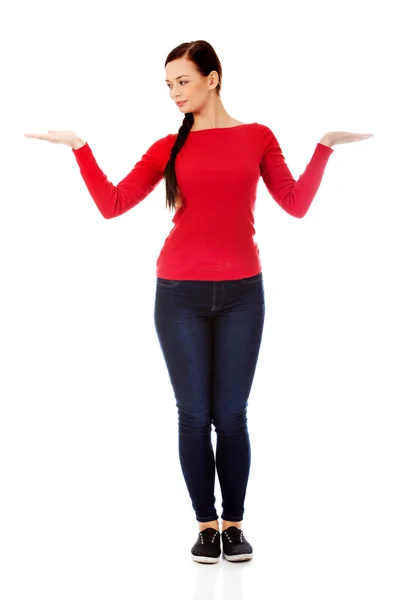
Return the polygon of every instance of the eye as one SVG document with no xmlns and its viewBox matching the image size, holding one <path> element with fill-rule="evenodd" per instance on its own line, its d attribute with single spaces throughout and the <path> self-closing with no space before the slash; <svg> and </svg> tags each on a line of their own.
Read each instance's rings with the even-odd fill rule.
<svg viewBox="0 0 400 600">
<path fill-rule="evenodd" d="M 188 83 L 185 81 L 181 81 L 178 83 Z M 167 84 L 167 88 L 170 88 L 170 84 Z"/>
</svg>

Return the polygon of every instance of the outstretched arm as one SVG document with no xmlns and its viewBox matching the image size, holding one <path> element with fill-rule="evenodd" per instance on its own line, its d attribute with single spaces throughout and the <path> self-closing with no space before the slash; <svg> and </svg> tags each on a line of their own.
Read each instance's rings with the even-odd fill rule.
<svg viewBox="0 0 400 600">
<path fill-rule="evenodd" d="M 106 176 L 99 166 L 88 144 L 77 143 L 76 148 L 72 148 L 79 166 L 81 174 L 89 192 L 101 213 L 105 219 L 114 218 L 126 212 L 135 206 L 150 194 L 162 179 L 163 173 L 163 164 L 167 140 L 162 138 L 152 145 L 135 165 L 128 175 L 115 186 Z"/>
<path fill-rule="evenodd" d="M 305 216 L 319 188 L 327 162 L 333 151 L 330 145 L 330 140 L 325 137 L 317 144 L 313 154 L 303 173 L 296 181 L 288 167 L 277 139 L 271 130 L 264 126 L 263 151 L 260 167 L 261 176 L 268 190 L 275 201 L 289 214 L 300 219 Z"/>
</svg>

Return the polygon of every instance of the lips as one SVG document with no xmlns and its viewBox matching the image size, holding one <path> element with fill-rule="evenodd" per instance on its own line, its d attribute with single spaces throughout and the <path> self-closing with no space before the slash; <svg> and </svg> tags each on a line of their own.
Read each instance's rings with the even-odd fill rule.
<svg viewBox="0 0 400 600">
<path fill-rule="evenodd" d="M 183 105 L 186 101 L 182 101 L 180 102 L 175 103 L 179 106 Z"/>
</svg>

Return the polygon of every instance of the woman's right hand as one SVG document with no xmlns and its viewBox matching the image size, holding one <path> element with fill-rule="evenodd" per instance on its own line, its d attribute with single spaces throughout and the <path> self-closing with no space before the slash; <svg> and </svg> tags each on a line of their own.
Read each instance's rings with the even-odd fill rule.
<svg viewBox="0 0 400 600">
<path fill-rule="evenodd" d="M 39 139 L 51 142 L 51 143 L 62 144 L 72 147 L 79 145 L 80 139 L 78 135 L 75 132 L 67 130 L 55 131 L 57 130 L 48 130 L 48 134 L 43 134 L 27 133 L 23 135 L 26 137 Z"/>
</svg>

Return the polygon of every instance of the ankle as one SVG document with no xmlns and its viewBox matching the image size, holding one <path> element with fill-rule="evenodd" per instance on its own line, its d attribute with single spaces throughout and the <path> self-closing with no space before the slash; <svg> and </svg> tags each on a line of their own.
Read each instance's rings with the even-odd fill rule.
<svg viewBox="0 0 400 600">
<path fill-rule="evenodd" d="M 223 531 L 231 526 L 234 526 L 240 529 L 241 529 L 241 527 L 242 521 L 238 522 L 233 522 L 222 520 L 222 531 Z"/>
<path fill-rule="evenodd" d="M 199 530 L 200 531 L 201 531 L 207 528 L 211 527 L 219 531 L 220 531 L 219 527 L 219 523 L 218 520 L 214 520 L 216 521 L 212 521 L 203 523 L 198 522 Z"/>
</svg>

